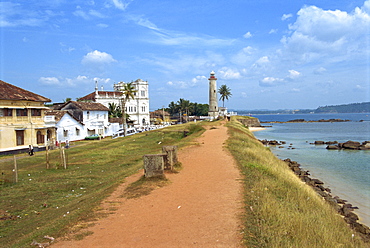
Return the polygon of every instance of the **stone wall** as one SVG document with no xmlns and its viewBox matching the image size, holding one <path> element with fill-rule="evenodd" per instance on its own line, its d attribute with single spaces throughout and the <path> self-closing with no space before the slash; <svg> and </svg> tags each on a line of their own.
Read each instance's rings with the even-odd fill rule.
<svg viewBox="0 0 370 248">
<path fill-rule="evenodd" d="M 240 122 L 247 127 L 261 127 L 261 126 L 260 122 L 258 118 L 254 118 L 250 117 L 252 118 L 242 119 L 238 119 L 239 123 Z"/>
</svg>

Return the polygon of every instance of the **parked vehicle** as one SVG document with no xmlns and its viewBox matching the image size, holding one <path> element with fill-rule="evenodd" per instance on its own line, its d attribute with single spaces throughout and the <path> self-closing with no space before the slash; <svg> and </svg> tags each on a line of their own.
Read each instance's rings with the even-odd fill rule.
<svg viewBox="0 0 370 248">
<path fill-rule="evenodd" d="M 95 134 L 85 137 L 85 140 L 96 140 L 100 138 L 100 135 L 98 134 Z"/>
<path fill-rule="evenodd" d="M 112 138 L 114 138 L 123 137 L 124 135 L 124 131 L 125 130 L 121 129 L 119 130 L 115 133 L 113 134 Z M 128 128 L 126 131 L 126 136 L 132 135 L 137 133 L 136 129 L 134 128 Z"/>
</svg>

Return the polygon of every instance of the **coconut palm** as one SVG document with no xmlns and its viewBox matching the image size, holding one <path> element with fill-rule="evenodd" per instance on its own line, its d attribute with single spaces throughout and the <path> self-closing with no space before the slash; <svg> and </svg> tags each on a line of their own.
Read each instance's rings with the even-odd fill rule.
<svg viewBox="0 0 370 248">
<path fill-rule="evenodd" d="M 134 99 L 135 95 L 135 92 L 136 94 L 137 90 L 135 90 L 135 85 L 134 87 L 133 82 L 131 82 L 123 85 L 123 87 L 120 91 L 122 92 L 121 103 L 122 115 L 122 119 L 124 132 L 124 136 L 126 136 L 127 133 L 126 132 L 127 129 L 126 124 L 127 120 L 126 113 L 126 104 L 129 99 Z"/>
<path fill-rule="evenodd" d="M 224 103 L 225 99 L 228 100 L 231 95 L 232 95 L 230 91 L 231 91 L 231 89 L 225 85 L 221 85 L 219 89 L 218 88 L 218 92 L 220 95 L 220 99 L 218 99 L 223 101 L 223 106 L 224 108 Z"/>
<path fill-rule="evenodd" d="M 109 107 L 108 105 L 109 111 L 109 117 L 111 118 L 115 118 L 122 117 L 122 113 L 121 108 L 120 106 L 114 103 L 109 103 Z"/>
</svg>

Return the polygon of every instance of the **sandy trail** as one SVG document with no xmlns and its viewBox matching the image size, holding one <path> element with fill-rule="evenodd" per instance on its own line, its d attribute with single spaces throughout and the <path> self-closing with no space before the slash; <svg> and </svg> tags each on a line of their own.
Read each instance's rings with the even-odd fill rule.
<svg viewBox="0 0 370 248">
<path fill-rule="evenodd" d="M 117 210 L 106 218 L 98 220 L 94 226 L 87 228 L 94 233 L 79 241 L 60 241 L 51 247 L 165 247 L 240 247 L 241 241 L 240 216 L 242 212 L 242 186 L 239 180 L 240 175 L 234 160 L 222 146 L 228 137 L 226 127 L 217 125 L 216 129 L 208 129 L 198 140 L 201 146 L 193 146 L 180 150 L 178 154 L 179 159 L 183 166 L 183 170 L 177 174 L 165 174 L 173 182 L 169 185 L 154 191 L 149 195 L 136 199 L 127 199 L 118 197 L 130 182 L 138 180 L 142 173 L 130 177 L 127 182 L 119 187 L 103 204 L 104 208 L 112 207 L 112 202 L 116 203 Z"/>
</svg>

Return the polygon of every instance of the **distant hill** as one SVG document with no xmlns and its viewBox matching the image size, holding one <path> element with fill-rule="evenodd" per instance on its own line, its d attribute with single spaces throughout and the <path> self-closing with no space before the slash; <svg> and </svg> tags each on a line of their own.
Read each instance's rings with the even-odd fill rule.
<svg viewBox="0 0 370 248">
<path fill-rule="evenodd" d="M 310 109 L 290 110 L 286 110 L 288 109 L 282 110 L 235 110 L 240 114 L 296 114 L 319 113 L 370 113 L 370 102 L 364 102 L 362 103 L 357 103 L 338 105 L 325 106 L 321 106 L 316 109 Z"/>
<path fill-rule="evenodd" d="M 313 112 L 318 113 L 369 113 L 370 111 L 370 102 L 365 102 L 363 103 L 356 103 L 339 105 L 327 106 L 321 107 L 319 107 Z"/>
</svg>

